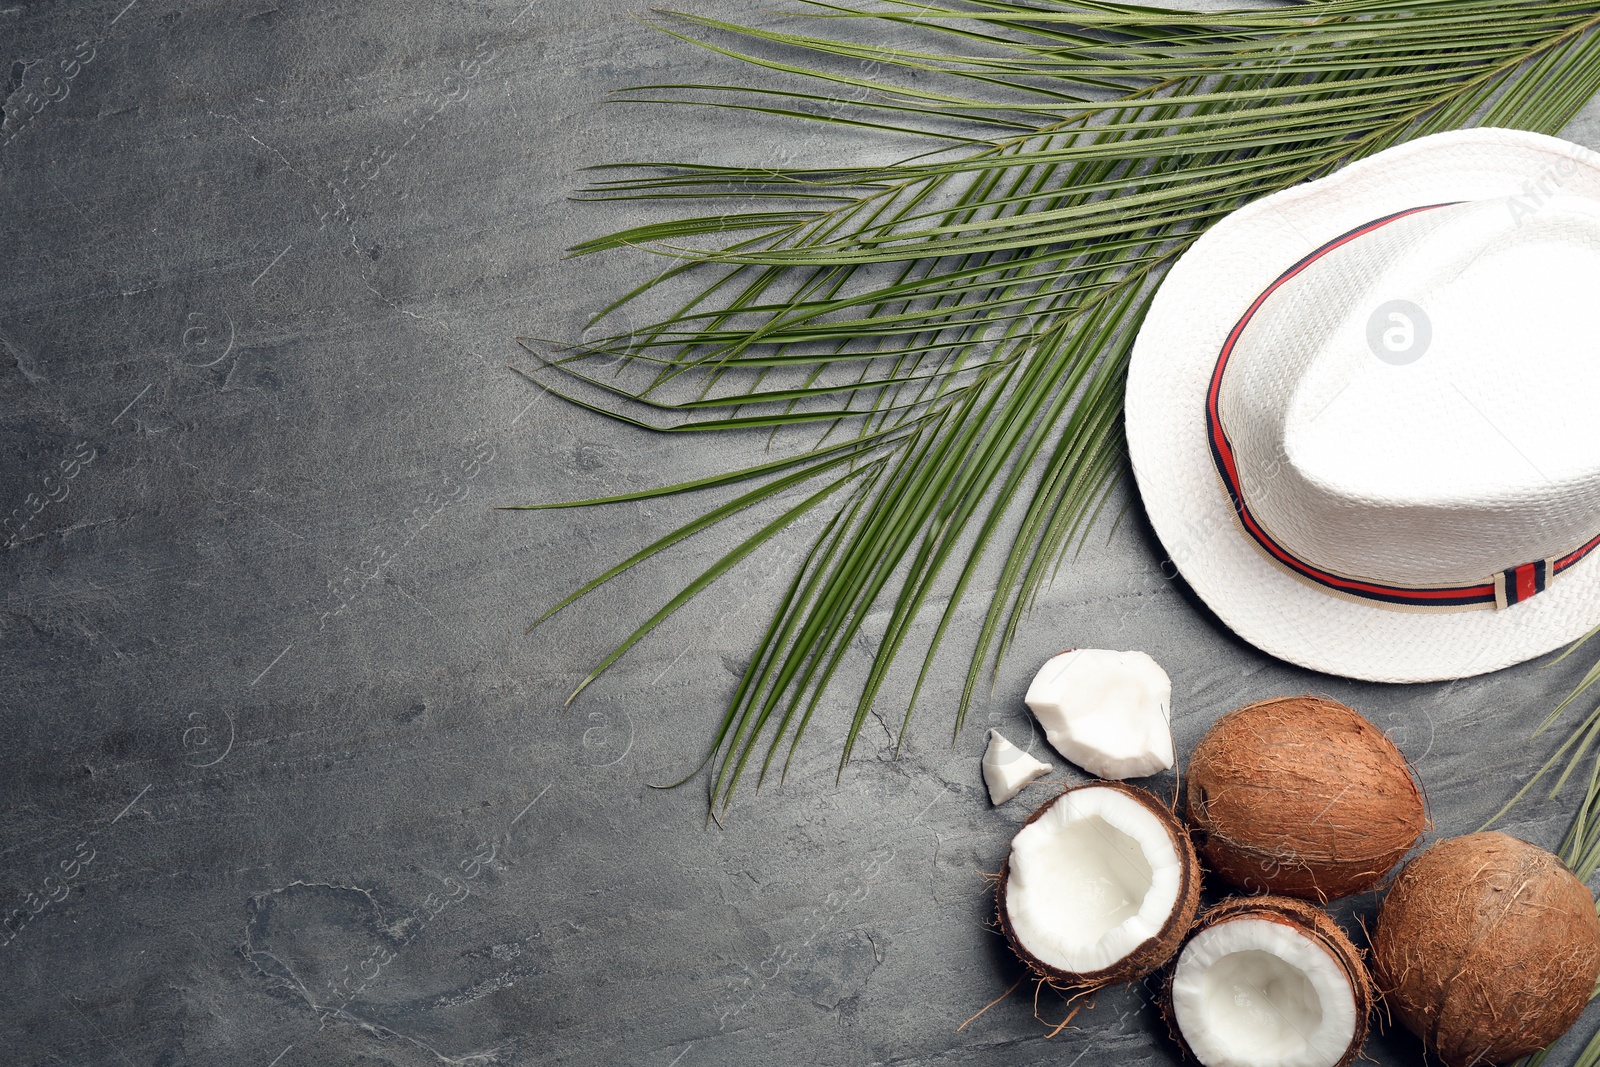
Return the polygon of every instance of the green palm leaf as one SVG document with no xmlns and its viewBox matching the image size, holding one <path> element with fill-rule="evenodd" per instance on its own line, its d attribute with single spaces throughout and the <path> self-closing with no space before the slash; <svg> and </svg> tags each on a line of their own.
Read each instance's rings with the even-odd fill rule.
<svg viewBox="0 0 1600 1067">
<path fill-rule="evenodd" d="M 892 667 L 907 654 L 922 658 L 915 680 L 896 704 L 903 736 L 932 665 L 971 595 L 988 600 L 976 633 L 964 633 L 969 667 L 952 725 L 958 730 L 986 670 L 997 669 L 1034 597 L 1090 527 L 1124 469 L 1121 410 L 1128 349 L 1161 274 L 1210 224 L 1246 202 L 1419 135 L 1479 123 L 1556 133 L 1600 87 L 1600 3 L 1458 0 L 1322 0 L 1269 9 L 1195 13 L 1095 0 L 887 0 L 868 10 L 805 0 L 793 29 L 758 29 L 688 14 L 661 14 L 662 30 L 760 71 L 760 85 L 665 84 L 625 91 L 621 99 L 709 106 L 917 145 L 919 153 L 892 164 L 842 164 L 833 156 L 769 167 L 646 162 L 597 167 L 591 199 L 661 201 L 670 216 L 577 245 L 577 255 L 629 246 L 673 260 L 659 276 L 617 299 L 594 322 L 649 319 L 575 351 L 523 339 L 570 400 L 629 423 L 672 432 L 763 431 L 758 447 L 776 448 L 735 473 L 582 504 L 752 485 L 599 576 L 543 616 L 686 538 L 753 506 L 788 508 L 713 564 L 640 626 L 579 685 L 579 691 L 691 597 L 813 507 L 830 516 L 804 552 L 707 748 L 711 805 L 727 807 L 742 780 L 782 773 L 873 610 L 887 612 L 870 670 L 856 680 L 840 771 L 872 709 L 889 701 Z M 980 566 L 997 556 L 997 583 Z"/>
</svg>

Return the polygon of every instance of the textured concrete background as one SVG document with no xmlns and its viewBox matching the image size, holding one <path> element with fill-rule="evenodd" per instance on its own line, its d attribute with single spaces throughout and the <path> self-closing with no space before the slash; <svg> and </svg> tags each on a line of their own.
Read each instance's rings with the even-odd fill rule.
<svg viewBox="0 0 1600 1067">
<path fill-rule="evenodd" d="M 648 156 L 749 161 L 821 146 L 814 133 L 680 110 L 601 106 L 605 91 L 637 81 L 714 79 L 730 65 L 630 22 L 633 0 L 342 3 L 26 2 L 0 11 L 7 94 L 0 144 L 0 512 L 12 517 L 1 590 L 0 1063 L 284 1067 L 350 1063 L 893 1064 L 1170 1064 L 1175 1056 L 1138 989 L 1108 993 L 1052 1041 L 1021 994 L 956 1030 L 1019 973 L 990 929 L 984 879 L 1043 785 L 998 812 L 987 804 L 978 769 L 985 725 L 1030 738 L 1020 693 L 1042 658 L 1067 645 L 1149 649 L 1173 675 L 1181 752 L 1222 712 L 1254 698 L 1311 689 L 1354 704 L 1395 735 L 1426 781 L 1439 833 L 1475 829 L 1560 739 L 1526 737 L 1582 667 L 1521 668 L 1452 685 L 1384 688 L 1296 672 L 1236 642 L 1168 580 L 1136 509 L 1108 540 L 1099 536 L 1043 599 L 993 691 L 952 746 L 949 714 L 962 665 L 950 656 L 897 762 L 884 726 L 835 784 L 843 695 L 817 724 L 786 786 L 740 797 L 726 829 L 705 828 L 702 789 L 650 790 L 694 766 L 772 596 L 782 548 L 748 565 L 638 648 L 570 709 L 561 701 L 589 666 L 726 538 L 706 537 L 525 636 L 540 609 L 702 506 L 693 500 L 570 512 L 498 512 L 492 507 L 640 488 L 734 463 L 760 440 L 664 441 L 565 406 L 508 372 L 519 333 L 567 338 L 647 266 L 627 255 L 563 263 L 564 247 L 634 220 L 632 208 L 568 202 L 580 165 Z M 1527 805 L 1513 829 L 1553 846 L 1570 816 L 1571 799 Z M 1420 1048 L 1402 1033 L 1369 1044 L 1379 1063 L 1418 1063 Z M 692 0 L 693 10 L 764 21 L 763 0 Z M 1570 135 L 1600 147 L 1600 124 L 1584 121 Z"/>
</svg>

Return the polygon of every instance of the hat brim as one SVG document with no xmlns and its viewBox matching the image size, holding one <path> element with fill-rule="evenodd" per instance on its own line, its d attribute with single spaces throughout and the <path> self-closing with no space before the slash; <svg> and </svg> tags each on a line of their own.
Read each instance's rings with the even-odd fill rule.
<svg viewBox="0 0 1600 1067">
<path fill-rule="evenodd" d="M 1600 199 L 1600 154 L 1556 138 L 1513 130 L 1477 129 L 1423 137 L 1352 164 L 1327 177 L 1268 195 L 1216 222 L 1172 267 L 1154 298 L 1132 350 L 1126 396 L 1126 431 L 1134 474 L 1150 521 L 1174 565 L 1202 600 L 1239 636 L 1273 656 L 1310 669 L 1352 678 L 1386 682 L 1424 682 L 1472 676 L 1515 664 L 1571 643 L 1600 622 L 1600 552 L 1571 567 L 1544 591 L 1509 608 L 1446 612 L 1407 612 L 1337 595 L 1298 579 L 1264 553 L 1239 525 L 1212 461 L 1206 436 L 1205 395 L 1222 344 L 1243 311 L 1285 269 L 1315 248 L 1375 218 L 1423 204 L 1519 196 L 1535 207 L 1538 197 L 1556 192 Z"/>
</svg>

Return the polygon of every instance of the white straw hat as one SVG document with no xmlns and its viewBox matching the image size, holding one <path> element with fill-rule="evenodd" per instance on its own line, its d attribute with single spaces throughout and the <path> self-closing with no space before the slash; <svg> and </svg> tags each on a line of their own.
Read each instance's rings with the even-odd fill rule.
<svg viewBox="0 0 1600 1067">
<path fill-rule="evenodd" d="M 1228 626 L 1264 651 L 1305 667 L 1355 678 L 1402 683 L 1462 677 L 1502 668 L 1557 648 L 1600 624 L 1600 508 L 1600 155 L 1559 139 L 1517 131 L 1482 128 L 1422 138 L 1356 162 L 1328 177 L 1256 200 L 1215 224 L 1175 264 L 1156 295 L 1133 348 L 1127 391 L 1127 434 L 1135 476 L 1153 527 L 1180 573 Z"/>
</svg>

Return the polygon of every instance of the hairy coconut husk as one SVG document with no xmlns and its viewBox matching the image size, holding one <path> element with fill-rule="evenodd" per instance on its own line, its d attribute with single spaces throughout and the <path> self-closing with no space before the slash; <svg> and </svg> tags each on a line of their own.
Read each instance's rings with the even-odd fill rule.
<svg viewBox="0 0 1600 1067">
<path fill-rule="evenodd" d="M 1572 1026 L 1588 1001 L 1600 972 L 1600 925 L 1590 893 L 1557 857 L 1542 849 L 1499 832 L 1482 832 L 1438 842 L 1400 871 L 1382 906 L 1373 943 L 1373 962 L 1378 985 L 1395 1015 L 1448 1067 L 1477 1067 L 1505 1062 L 1547 1046 Z"/>
<path fill-rule="evenodd" d="M 1383 732 L 1348 706 L 1308 695 L 1264 700 L 1229 713 L 1214 723 L 1194 751 L 1187 770 L 1187 818 L 1197 831 L 1199 851 L 1209 870 L 1245 892 L 1284 894 L 1323 902 L 1374 887 L 1420 839 L 1428 824 L 1423 797 L 1402 754 Z"/>
<path fill-rule="evenodd" d="M 1136 981 L 1164 966 L 1182 943 L 1198 911 L 1202 873 L 1190 836 L 1181 821 L 1149 791 L 1117 781 L 1099 781 L 1065 789 L 1038 808 L 1023 825 L 1030 825 L 1063 798 L 1081 789 L 1110 789 L 1134 799 L 1155 814 L 1168 831 L 1179 859 L 1182 872 L 1176 906 L 1158 935 L 1147 940 L 1110 967 L 1095 972 L 1070 972 L 1048 965 L 1030 952 L 1015 934 L 1007 913 L 1006 895 L 1010 872 L 1009 853 L 996 878 L 996 922 L 1016 956 L 1033 974 L 1059 990 L 1085 992 Z"/>
<path fill-rule="evenodd" d="M 1320 908 L 1295 898 L 1264 895 L 1229 898 L 1209 908 L 1198 918 L 1185 940 L 1185 944 L 1203 931 L 1224 923 L 1241 919 L 1256 919 L 1278 922 L 1292 928 L 1327 951 L 1347 975 L 1355 1001 L 1356 1027 L 1350 1047 L 1334 1067 L 1348 1067 L 1360 1053 L 1369 1029 L 1369 1017 L 1378 992 L 1363 960 L 1363 954 L 1329 915 Z M 1167 973 L 1159 1008 L 1173 1038 L 1187 1058 L 1194 1059 L 1194 1055 L 1177 1023 L 1172 1002 L 1172 985 L 1177 969 L 1174 964 Z"/>
</svg>

